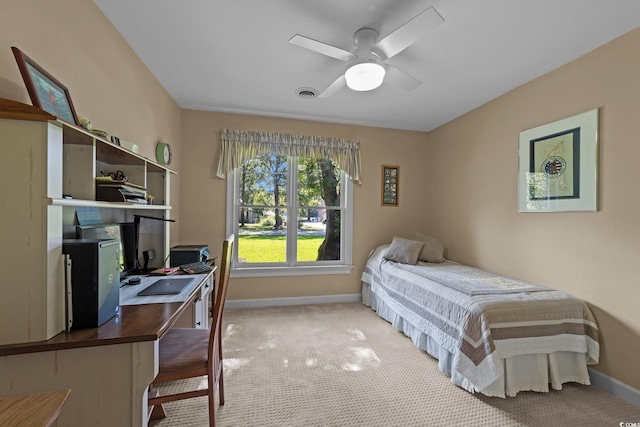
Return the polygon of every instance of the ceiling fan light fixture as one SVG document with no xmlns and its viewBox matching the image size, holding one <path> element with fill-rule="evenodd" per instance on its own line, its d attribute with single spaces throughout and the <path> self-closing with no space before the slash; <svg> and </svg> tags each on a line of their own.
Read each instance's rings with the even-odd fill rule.
<svg viewBox="0 0 640 427">
<path fill-rule="evenodd" d="M 345 73 L 346 84 L 351 89 L 357 91 L 367 91 L 372 90 L 380 86 L 382 83 L 386 72 L 384 67 L 380 63 L 368 61 L 354 64 L 347 69 Z"/>
</svg>

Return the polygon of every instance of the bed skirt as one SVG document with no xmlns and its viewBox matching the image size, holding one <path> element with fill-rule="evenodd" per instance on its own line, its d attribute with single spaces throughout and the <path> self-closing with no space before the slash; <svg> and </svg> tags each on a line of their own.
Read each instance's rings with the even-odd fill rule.
<svg viewBox="0 0 640 427">
<path fill-rule="evenodd" d="M 440 346 L 436 340 L 426 334 L 404 319 L 393 310 L 383 301 L 370 291 L 370 285 L 362 281 L 362 303 L 371 308 L 381 317 L 392 324 L 394 328 L 412 339 L 415 346 L 437 359 L 440 371 L 450 376 L 453 383 L 472 393 L 479 392 L 487 396 L 498 397 L 514 396 L 521 391 L 549 392 L 549 386 L 556 390 L 562 389 L 562 383 L 573 382 L 589 385 L 590 381 L 587 366 L 587 356 L 583 353 L 560 351 L 551 353 L 520 355 L 502 359 L 505 374 L 484 389 L 478 390 L 462 375 L 452 368 L 452 354 Z"/>
</svg>

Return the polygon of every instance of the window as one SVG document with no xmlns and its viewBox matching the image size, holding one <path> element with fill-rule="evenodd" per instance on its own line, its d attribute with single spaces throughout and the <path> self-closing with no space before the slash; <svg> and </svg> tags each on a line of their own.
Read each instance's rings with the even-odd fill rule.
<svg viewBox="0 0 640 427">
<path fill-rule="evenodd" d="M 359 141 L 342 138 L 240 130 L 220 129 L 221 145 L 217 176 L 221 178 L 227 177 L 227 232 L 237 234 L 232 273 L 234 277 L 245 276 L 323 274 L 345 274 L 351 272 L 352 222 L 352 182 L 360 183 L 360 164 Z M 260 244 L 252 253 L 251 244 L 261 240 Z"/>
<path fill-rule="evenodd" d="M 227 230 L 237 236 L 233 266 L 234 276 L 294 275 L 307 274 L 345 274 L 351 271 L 351 252 L 352 212 L 351 203 L 352 183 L 340 166 L 331 160 L 308 157 L 294 157 L 278 154 L 263 154 L 246 161 L 228 175 L 227 208 Z"/>
</svg>

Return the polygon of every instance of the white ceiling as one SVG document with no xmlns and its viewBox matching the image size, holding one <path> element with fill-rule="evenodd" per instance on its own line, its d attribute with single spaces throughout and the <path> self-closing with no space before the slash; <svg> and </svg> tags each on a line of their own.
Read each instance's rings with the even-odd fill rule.
<svg viewBox="0 0 640 427">
<path fill-rule="evenodd" d="M 640 26 L 640 0 L 148 0 L 93 0 L 175 100 L 184 109 L 240 113 L 412 130 L 429 131 L 463 114 Z M 430 6 L 435 7 L 445 21 L 417 42 L 387 62 L 424 82 L 412 92 L 385 83 L 378 89 L 368 92 L 355 92 L 345 87 L 329 98 L 300 99 L 295 89 L 308 86 L 322 92 L 344 71 L 345 63 L 289 43 L 290 37 L 300 34 L 350 51 L 354 51 L 353 33 L 364 26 L 376 29 L 382 38 Z"/>
</svg>

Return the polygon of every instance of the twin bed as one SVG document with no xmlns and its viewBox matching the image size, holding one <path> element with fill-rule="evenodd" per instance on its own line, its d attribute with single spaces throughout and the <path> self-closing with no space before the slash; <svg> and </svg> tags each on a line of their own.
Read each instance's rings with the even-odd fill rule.
<svg viewBox="0 0 640 427">
<path fill-rule="evenodd" d="M 594 317 L 585 302 L 566 293 L 447 261 L 436 263 L 399 259 L 389 256 L 390 245 L 382 245 L 371 254 L 362 276 L 362 301 L 397 329 L 411 338 L 416 346 L 438 359 L 440 371 L 451 376 L 452 382 L 470 392 L 499 397 L 514 396 L 520 391 L 549 392 L 549 384 L 554 389 L 561 389 L 564 382 L 590 383 L 587 365 L 597 363 L 599 356 L 598 330 Z"/>
</svg>

